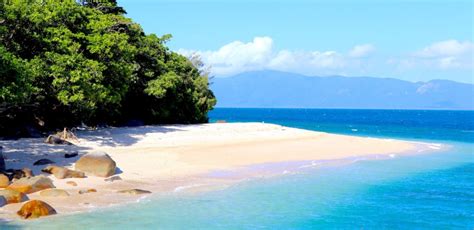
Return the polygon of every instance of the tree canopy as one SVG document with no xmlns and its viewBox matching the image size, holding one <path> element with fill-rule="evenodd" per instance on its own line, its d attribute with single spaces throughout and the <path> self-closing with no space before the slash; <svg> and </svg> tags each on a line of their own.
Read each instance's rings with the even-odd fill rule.
<svg viewBox="0 0 474 230">
<path fill-rule="evenodd" d="M 140 25 L 125 16 L 125 10 L 112 0 L 91 1 L 29 0 L 12 0 L 0 2 L 0 135 L 24 135 L 27 129 L 49 130 L 82 124 L 95 125 L 102 124 L 119 125 L 131 120 L 139 120 L 147 124 L 178 123 L 196 123 L 208 121 L 207 112 L 212 109 L 217 101 L 210 90 L 207 73 L 201 70 L 199 61 L 192 60 L 173 52 L 165 45 L 172 35 L 157 36 L 153 34 L 146 35 Z"/>
</svg>

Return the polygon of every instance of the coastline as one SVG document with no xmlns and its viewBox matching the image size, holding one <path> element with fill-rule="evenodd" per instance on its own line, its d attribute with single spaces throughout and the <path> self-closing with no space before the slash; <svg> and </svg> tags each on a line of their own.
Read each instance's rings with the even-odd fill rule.
<svg viewBox="0 0 474 230">
<path fill-rule="evenodd" d="M 437 144 L 365 137 L 359 137 L 310 131 L 276 125 L 259 123 L 225 123 L 221 124 L 151 126 L 124 128 L 110 128 L 93 131 L 82 131 L 77 133 L 80 143 L 76 146 L 54 146 L 43 144 L 43 139 L 22 139 L 15 141 L 0 141 L 0 145 L 4 146 L 7 166 L 11 168 L 31 167 L 36 175 L 40 173 L 42 166 L 32 166 L 32 162 L 41 158 L 48 158 L 62 166 L 71 167 L 77 158 L 65 159 L 62 154 L 66 151 L 77 151 L 81 154 L 92 151 L 105 151 L 117 162 L 118 174 L 122 180 L 107 182 L 102 178 L 92 176 L 82 179 L 59 179 L 49 176 L 57 187 L 67 190 L 72 195 L 64 198 L 44 198 L 35 193 L 29 195 L 30 199 L 41 199 L 50 204 L 61 214 L 71 214 L 134 202 L 148 196 L 118 194 L 117 190 L 137 188 L 153 191 L 152 196 L 171 192 L 190 191 L 204 191 L 229 185 L 247 178 L 269 176 L 280 174 L 293 167 L 292 163 L 299 167 L 327 161 L 385 159 L 398 155 L 414 154 L 442 150 L 444 146 Z M 18 219 L 14 213 L 22 206 L 18 203 L 0 207 L 0 219 Z M 98 192 L 79 195 L 77 190 L 95 188 Z M 75 187 L 67 185 L 65 181 L 74 181 L 79 185 Z"/>
</svg>

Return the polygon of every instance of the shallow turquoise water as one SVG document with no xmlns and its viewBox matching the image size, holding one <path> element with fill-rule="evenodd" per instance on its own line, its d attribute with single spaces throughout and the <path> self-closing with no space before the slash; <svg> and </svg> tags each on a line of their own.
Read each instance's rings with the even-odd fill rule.
<svg viewBox="0 0 474 230">
<path fill-rule="evenodd" d="M 285 175 L 264 179 L 255 179 L 234 185 L 227 189 L 191 195 L 172 193 L 160 199 L 147 200 L 140 203 L 77 215 L 43 219 L 25 223 L 10 223 L 1 228 L 54 229 L 60 228 L 69 229 L 474 229 L 474 145 L 470 136 L 473 129 L 470 114 L 451 114 L 451 121 L 446 120 L 445 112 L 435 118 L 444 122 L 442 126 L 435 128 L 437 122 L 412 121 L 410 125 L 404 125 L 404 121 L 392 122 L 387 118 L 387 125 L 397 130 L 397 138 L 414 139 L 449 144 L 452 148 L 442 152 L 428 154 L 398 157 L 381 160 L 358 161 L 352 164 L 332 165 L 319 165 L 312 168 L 305 168 Z M 362 126 L 356 116 L 348 120 L 352 127 L 366 127 L 361 135 L 390 136 L 376 131 L 383 125 L 366 123 Z M 340 120 L 337 126 L 327 125 L 341 132 L 348 132 L 346 123 Z M 317 127 L 327 128 L 324 122 L 318 122 Z M 398 118 L 391 113 L 392 120 Z M 462 141 L 451 141 L 456 138 Z M 432 127 L 436 132 L 429 131 Z"/>
<path fill-rule="evenodd" d="M 471 144 L 463 144 L 457 143 L 456 147 L 444 153 L 403 157 L 397 157 L 393 159 L 372 161 L 361 161 L 348 165 L 322 167 L 304 170 L 297 174 L 280 176 L 267 179 L 257 179 L 235 185 L 227 189 L 195 195 L 185 195 L 173 194 L 161 199 L 90 213 L 32 222 L 21 226 L 31 229 L 43 228 L 104 229 L 322 229 L 472 229 L 474 224 L 474 161 Z"/>
</svg>

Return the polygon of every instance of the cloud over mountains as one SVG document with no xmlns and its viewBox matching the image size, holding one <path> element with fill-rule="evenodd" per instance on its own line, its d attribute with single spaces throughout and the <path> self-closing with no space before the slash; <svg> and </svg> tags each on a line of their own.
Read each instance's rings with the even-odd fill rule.
<svg viewBox="0 0 474 230">
<path fill-rule="evenodd" d="M 377 48 L 372 44 L 359 44 L 344 52 L 332 50 L 292 50 L 286 49 L 274 50 L 274 40 L 270 37 L 255 37 L 250 42 L 234 41 L 229 43 L 216 50 L 191 50 L 181 49 L 177 51 L 185 56 L 199 55 L 204 63 L 210 67 L 213 75 L 226 76 L 248 71 L 252 71 L 268 69 L 314 75 L 343 75 L 366 74 L 376 65 L 378 69 L 384 67 L 388 70 L 395 69 L 432 68 L 446 69 L 461 68 L 472 69 L 474 48 L 473 42 L 467 41 L 448 40 L 437 42 L 408 53 L 394 54 L 395 58 L 384 56 L 377 56 Z"/>
</svg>

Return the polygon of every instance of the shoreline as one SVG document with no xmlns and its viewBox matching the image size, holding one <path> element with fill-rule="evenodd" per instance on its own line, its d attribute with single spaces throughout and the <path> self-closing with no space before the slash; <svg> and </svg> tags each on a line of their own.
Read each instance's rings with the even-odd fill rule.
<svg viewBox="0 0 474 230">
<path fill-rule="evenodd" d="M 63 198 L 50 198 L 40 197 L 38 193 L 29 194 L 29 198 L 46 201 L 58 211 L 58 216 L 81 213 L 136 202 L 141 199 L 153 199 L 161 195 L 175 192 L 182 193 L 209 191 L 219 187 L 225 187 L 247 179 L 285 174 L 294 164 L 307 163 L 310 168 L 314 161 L 323 164 L 333 161 L 390 159 L 393 155 L 422 154 L 426 152 L 441 151 L 447 146 L 440 144 L 343 135 L 304 130 L 269 124 L 255 123 L 227 123 L 219 124 L 152 126 L 124 128 L 111 128 L 92 131 L 83 131 L 76 133 L 81 141 L 77 146 L 52 146 L 41 143 L 43 139 L 21 139 L 17 141 L 0 141 L 0 145 L 5 146 L 6 165 L 10 168 L 30 167 L 37 176 L 42 167 L 32 167 L 31 162 L 43 157 L 56 161 L 58 165 L 71 168 L 75 159 L 63 159 L 59 152 L 77 151 L 81 154 L 92 151 L 106 151 L 117 163 L 120 180 L 106 183 L 103 178 L 91 176 L 83 179 L 59 179 L 49 176 L 57 187 L 69 191 L 71 196 Z M 15 213 L 22 205 L 18 203 L 0 207 L 0 219 L 18 221 Z M 117 194 L 118 190 L 134 188 L 145 189 L 154 192 L 150 195 L 139 195 Z M 78 195 L 78 189 L 96 188 L 98 192 Z M 65 181 L 75 181 L 79 186 L 73 187 L 67 185 Z M 214 177 L 220 173 L 220 177 Z M 233 174 L 234 178 L 228 176 Z"/>
</svg>

